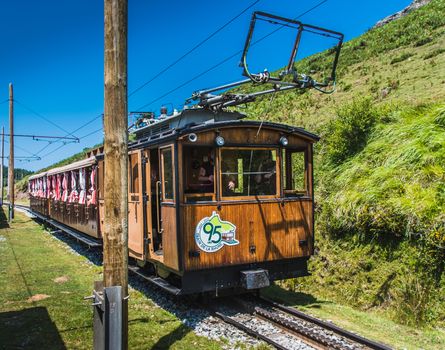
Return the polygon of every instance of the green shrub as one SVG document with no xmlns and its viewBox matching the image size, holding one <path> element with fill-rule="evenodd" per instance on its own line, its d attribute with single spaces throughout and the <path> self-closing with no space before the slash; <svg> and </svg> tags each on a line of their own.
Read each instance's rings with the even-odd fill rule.
<svg viewBox="0 0 445 350">
<path fill-rule="evenodd" d="M 433 51 L 428 54 L 427 54 L 422 58 L 426 59 L 424 60 L 432 58 L 444 52 L 445 52 L 445 48 L 439 48 Z"/>
<path fill-rule="evenodd" d="M 415 47 L 419 47 L 424 45 L 433 41 L 433 38 L 431 36 L 427 36 L 422 38 L 421 38 L 416 41 L 415 42 L 413 46 Z"/>
<path fill-rule="evenodd" d="M 370 98 L 360 98 L 354 100 L 351 104 L 340 107 L 337 111 L 337 118 L 328 124 L 327 129 L 325 133 L 324 152 L 328 161 L 333 164 L 339 164 L 362 149 L 366 143 L 367 138 L 369 133 L 376 122 L 377 114 Z"/>
<path fill-rule="evenodd" d="M 432 300 L 434 296 L 434 283 L 428 275 L 421 275 L 410 273 L 409 271 L 405 271 L 405 273 L 401 275 L 397 285 L 394 289 L 393 296 L 395 300 L 394 306 L 396 307 L 395 318 L 401 323 L 414 326 L 419 325 L 424 325 L 434 317 L 433 313 L 431 309 Z"/>
<path fill-rule="evenodd" d="M 403 53 L 403 54 L 392 59 L 390 63 L 391 65 L 397 63 L 404 61 L 409 58 L 413 56 L 413 54 L 411 53 Z"/>
</svg>

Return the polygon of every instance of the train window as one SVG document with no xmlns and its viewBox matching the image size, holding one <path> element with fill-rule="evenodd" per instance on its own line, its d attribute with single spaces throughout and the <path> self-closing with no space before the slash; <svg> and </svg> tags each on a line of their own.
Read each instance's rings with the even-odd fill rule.
<svg viewBox="0 0 445 350">
<path fill-rule="evenodd" d="M 302 196 L 307 194 L 306 178 L 306 156 L 304 151 L 283 150 L 283 180 L 284 188 L 283 186 L 284 193 L 286 197 L 298 196 Z"/>
<path fill-rule="evenodd" d="M 98 164 L 97 171 L 98 180 L 97 182 L 99 185 L 99 198 L 100 200 L 104 200 L 104 171 L 105 163 L 102 159 Z M 88 170 L 88 183 L 87 188 L 91 188 L 92 187 L 91 178 L 91 170 Z"/>
<path fill-rule="evenodd" d="M 129 177 L 130 193 L 139 193 L 139 173 L 138 154 L 134 153 L 129 155 L 129 168 L 130 172 Z"/>
<path fill-rule="evenodd" d="M 249 196 L 276 195 L 276 171 L 277 167 L 276 158 L 276 150 L 270 149 L 222 149 L 221 154 L 221 164 L 222 196 L 230 197 L 235 196 Z"/>
<path fill-rule="evenodd" d="M 206 147 L 197 147 L 184 147 L 183 153 L 184 155 L 183 171 L 184 177 L 184 189 L 187 202 L 205 201 L 212 200 L 215 191 L 214 174 L 214 148 Z"/>
<path fill-rule="evenodd" d="M 174 199 L 174 195 L 173 172 L 173 162 L 172 151 L 170 147 L 161 151 L 163 178 L 162 176 L 163 182 L 163 199 L 172 200 Z"/>
</svg>

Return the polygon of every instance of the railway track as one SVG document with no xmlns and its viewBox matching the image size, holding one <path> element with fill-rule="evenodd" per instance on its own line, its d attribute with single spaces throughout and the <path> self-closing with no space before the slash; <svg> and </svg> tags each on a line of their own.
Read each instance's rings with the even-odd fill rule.
<svg viewBox="0 0 445 350">
<path fill-rule="evenodd" d="M 370 340 L 348 331 L 328 322 L 313 317 L 293 308 L 288 307 L 264 298 L 251 295 L 227 298 L 216 307 L 210 304 L 208 306 L 209 311 L 224 322 L 231 325 L 252 337 L 259 339 L 279 350 L 300 349 L 330 349 L 341 350 L 346 349 L 350 350 L 363 349 L 386 350 L 392 349 L 383 344 Z M 42 217 L 31 210 L 28 206 L 15 204 L 15 208 L 26 212 L 68 234 L 92 247 L 97 247 L 96 242 L 85 242 L 84 237 L 66 227 L 61 227 L 57 223 Z M 158 281 L 153 281 L 153 276 L 143 276 L 136 266 L 129 266 L 129 270 L 158 286 L 165 289 Z"/>
<path fill-rule="evenodd" d="M 387 350 L 392 348 L 365 338 L 345 330 L 332 324 L 313 317 L 295 309 L 282 305 L 264 298 L 249 295 L 232 299 L 225 303 L 223 307 L 213 310 L 215 316 L 252 336 L 262 340 L 277 349 L 300 349 L 305 348 L 322 349 L 349 350 L 364 349 Z M 302 348 L 301 343 L 307 344 Z"/>
</svg>

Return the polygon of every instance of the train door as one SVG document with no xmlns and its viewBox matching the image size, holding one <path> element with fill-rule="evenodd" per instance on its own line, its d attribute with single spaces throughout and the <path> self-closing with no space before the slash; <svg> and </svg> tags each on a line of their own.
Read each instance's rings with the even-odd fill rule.
<svg viewBox="0 0 445 350">
<path fill-rule="evenodd" d="M 142 178 L 142 151 L 138 150 L 129 153 L 129 162 L 128 191 L 129 189 L 128 198 L 128 247 L 130 256 L 143 260 L 144 258 L 144 218 L 143 211 L 144 203 L 142 187 L 143 187 Z"/>
<path fill-rule="evenodd" d="M 159 231 L 162 237 L 161 244 L 162 244 L 160 252 L 163 256 L 163 262 L 165 266 L 173 269 L 178 270 L 178 257 L 176 229 L 177 229 L 176 215 L 175 176 L 175 163 L 175 153 L 173 145 L 171 145 L 160 148 L 159 152 L 160 162 L 160 181 L 158 181 L 157 192 L 157 196 L 159 204 L 159 208 L 158 212 L 159 216 Z"/>
<path fill-rule="evenodd" d="M 143 165 L 143 188 L 145 208 L 145 213 L 144 224 L 148 245 L 148 258 L 156 260 L 163 262 L 162 249 L 162 232 L 159 232 L 159 202 L 156 189 L 159 182 L 159 163 L 158 152 L 157 148 L 152 150 L 144 150 L 142 163 Z"/>
</svg>

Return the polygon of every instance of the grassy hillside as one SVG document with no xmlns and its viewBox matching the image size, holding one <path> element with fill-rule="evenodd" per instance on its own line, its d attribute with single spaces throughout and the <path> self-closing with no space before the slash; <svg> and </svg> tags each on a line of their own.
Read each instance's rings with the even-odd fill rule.
<svg viewBox="0 0 445 350">
<path fill-rule="evenodd" d="M 343 45 L 338 72 L 338 91 L 332 95 L 322 95 L 314 91 L 302 94 L 295 92 L 276 96 L 273 106 L 269 106 L 269 98 L 248 106 L 246 111 L 250 118 L 272 120 L 302 126 L 321 135 L 322 139 L 316 147 L 317 253 L 311 263 L 312 277 L 282 283 L 289 289 L 308 293 L 366 310 L 377 310 L 401 323 L 416 325 L 445 325 L 445 206 L 445 16 L 445 0 L 433 0 L 430 4 L 398 20 L 369 32 Z M 326 57 L 322 53 L 304 60 L 300 65 L 312 68 L 324 66 Z"/>
<path fill-rule="evenodd" d="M 371 106 L 369 100 L 359 100 L 348 106 L 352 111 L 360 111 L 351 127 L 351 112 L 341 110 L 334 122 L 329 123 L 330 134 L 322 145 L 319 167 L 317 232 L 318 236 L 318 254 L 312 262 L 313 276 L 304 280 L 299 287 L 337 301 L 366 309 L 374 308 L 384 310 L 395 320 L 408 324 L 443 324 L 445 312 L 445 285 L 444 281 L 445 245 L 445 102 L 415 107 L 398 107 L 386 112 Z M 344 148 L 352 152 L 338 153 Z"/>
</svg>

